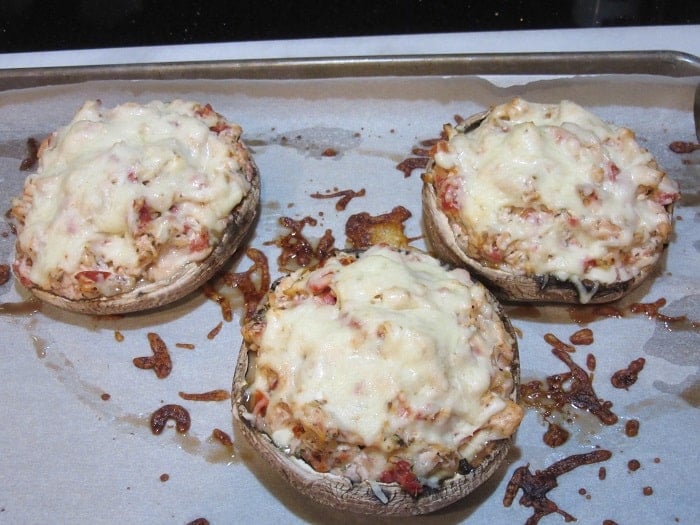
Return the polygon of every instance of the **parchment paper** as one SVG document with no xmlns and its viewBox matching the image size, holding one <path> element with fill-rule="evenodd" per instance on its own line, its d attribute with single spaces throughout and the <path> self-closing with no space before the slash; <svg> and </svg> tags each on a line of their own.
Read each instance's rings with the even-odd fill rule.
<svg viewBox="0 0 700 525">
<path fill-rule="evenodd" d="M 241 300 L 232 289 L 222 289 L 236 304 L 235 318 L 211 341 L 206 334 L 222 320 L 219 307 L 199 293 L 161 311 L 106 320 L 66 313 L 47 306 L 26 309 L 29 294 L 13 280 L 0 288 L 0 523 L 186 523 L 202 516 L 212 523 L 393 523 L 335 512 L 303 497 L 261 463 L 234 429 L 229 402 L 184 402 L 177 393 L 229 389 L 240 341 Z M 693 141 L 692 96 L 697 79 L 607 76 L 583 78 L 381 78 L 298 81 L 114 81 L 0 92 L 0 211 L 9 210 L 11 198 L 20 193 L 26 173 L 18 171 L 28 137 L 40 138 L 69 120 L 85 99 L 100 98 L 108 105 L 134 100 L 185 98 L 208 103 L 242 127 L 260 168 L 263 184 L 261 216 L 249 245 L 266 252 L 275 278 L 279 248 L 267 244 L 285 231 L 277 223 L 280 216 L 317 218 L 318 224 L 303 231 L 313 241 L 330 227 L 340 248 L 345 244 L 344 223 L 351 214 L 366 211 L 376 216 L 402 204 L 414 214 L 405 224 L 408 237 L 421 236 L 419 170 L 406 179 L 395 167 L 421 140 L 434 137 L 456 115 L 467 116 L 517 95 L 537 102 L 576 101 L 605 119 L 635 129 L 638 139 L 681 186 L 684 197 L 676 207 L 675 233 L 660 273 L 617 306 L 666 298 L 664 313 L 700 320 L 700 207 L 700 151 L 682 156 L 668 150 L 670 141 Z M 537 412 L 528 411 L 507 464 L 470 497 L 432 516 L 401 520 L 405 523 L 524 523 L 532 511 L 515 502 L 507 509 L 501 501 L 512 471 L 523 464 L 539 470 L 566 456 L 603 448 L 612 451 L 605 481 L 598 478 L 599 465 L 583 466 L 561 477 L 550 498 L 582 523 L 600 523 L 607 518 L 619 523 L 696 523 L 700 519 L 697 436 L 700 432 L 700 336 L 697 329 L 675 329 L 638 314 L 590 322 L 596 341 L 572 355 L 581 367 L 590 351 L 598 360 L 593 384 L 599 396 L 612 402 L 621 421 L 607 428 L 584 414 L 563 425 L 573 434 L 565 445 L 552 449 L 541 441 L 546 428 Z M 552 355 L 542 336 L 549 332 L 564 340 L 579 327 L 563 306 L 532 309 L 510 308 L 513 323 L 522 333 L 520 344 L 523 380 L 539 379 L 567 368 Z M 145 335 L 153 330 L 165 340 L 174 361 L 171 376 L 160 381 L 152 371 L 135 369 L 132 358 L 151 354 Z M 193 417 L 190 431 L 183 437 L 170 424 L 160 436 L 150 432 L 149 415 L 164 403 L 182 403 Z M 610 376 L 639 356 L 647 360 L 637 383 L 625 391 L 611 387 Z M 366 188 L 366 197 L 353 199 L 345 211 L 336 212 L 334 199 L 312 199 L 311 193 Z M 5 219 L 0 224 L 0 264 L 11 263 L 15 239 Z M 231 434 L 235 443 L 232 452 L 210 437 L 214 427 Z M 629 439 L 622 429 L 628 419 L 640 420 L 640 435 Z M 251 262 L 240 253 L 231 262 L 230 271 L 246 270 Z M 642 468 L 630 473 L 627 462 L 637 458 Z M 550 515 L 540 523 L 563 523 L 560 515 Z M 174 347 L 179 342 L 195 344 L 193 351 Z M 336 150 L 337 156 L 323 156 L 327 147 Z M 645 486 L 654 488 L 651 496 L 642 495 Z"/>
</svg>

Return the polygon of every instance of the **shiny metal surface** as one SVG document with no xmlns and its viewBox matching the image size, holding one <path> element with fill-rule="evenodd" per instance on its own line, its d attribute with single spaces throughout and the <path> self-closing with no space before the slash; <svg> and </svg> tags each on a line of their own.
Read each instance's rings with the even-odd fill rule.
<svg viewBox="0 0 700 525">
<path fill-rule="evenodd" d="M 693 111 L 696 137 L 699 143 L 700 141 L 700 84 L 698 84 L 695 91 Z"/>
<path fill-rule="evenodd" d="M 302 79 L 401 76 L 517 75 L 586 75 L 609 74 L 646 74 L 673 77 L 687 77 L 700 75 L 700 58 L 686 53 L 660 50 L 653 51 L 591 52 L 560 52 L 505 54 L 496 53 L 406 56 L 357 57 L 251 60 L 146 64 L 15 69 L 0 70 L 0 90 L 33 87 L 50 84 L 65 84 L 94 80 L 117 79 L 127 80 L 209 79 Z"/>
</svg>

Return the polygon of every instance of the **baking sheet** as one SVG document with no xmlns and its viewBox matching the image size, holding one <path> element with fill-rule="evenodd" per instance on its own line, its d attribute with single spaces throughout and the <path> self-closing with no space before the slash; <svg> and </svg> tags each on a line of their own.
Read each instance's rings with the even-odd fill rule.
<svg viewBox="0 0 700 525">
<path fill-rule="evenodd" d="M 241 301 L 233 290 L 221 288 L 237 305 L 234 317 L 213 340 L 206 336 L 222 319 L 218 306 L 198 293 L 165 310 L 112 320 L 69 314 L 47 306 L 28 306 L 29 295 L 12 280 L 0 288 L 0 405 L 4 414 L 0 434 L 0 523 L 120 522 L 185 523 L 203 516 L 212 523 L 380 523 L 384 521 L 334 513 L 296 493 L 257 459 L 233 427 L 229 402 L 184 402 L 177 393 L 229 388 L 240 341 Z M 25 173 L 18 170 L 28 137 L 40 138 L 69 119 L 86 98 L 101 98 L 107 106 L 131 100 L 186 98 L 206 102 L 242 126 L 263 176 L 261 217 L 249 245 L 267 253 L 274 278 L 280 249 L 268 244 L 285 231 L 277 223 L 280 216 L 316 218 L 318 224 L 303 231 L 312 241 L 331 228 L 338 247 L 345 245 L 344 223 L 351 214 L 365 211 L 375 215 L 402 204 L 414 214 L 405 224 L 408 237 L 421 237 L 418 170 L 406 179 L 396 167 L 421 140 L 437 136 L 444 122 L 479 111 L 516 95 L 535 101 L 575 100 L 604 118 L 635 129 L 639 140 L 682 187 L 683 198 L 676 208 L 675 233 L 659 275 L 618 306 L 666 298 L 664 313 L 700 320 L 700 281 L 696 269 L 700 260 L 700 151 L 685 155 L 672 154 L 667 145 L 676 140 L 693 141 L 692 97 L 699 78 L 691 60 L 680 75 L 648 61 L 649 74 L 574 75 L 552 71 L 528 75 L 495 68 L 482 76 L 449 74 L 394 75 L 378 66 L 375 75 L 301 78 L 220 79 L 176 67 L 181 76 L 164 80 L 158 69 L 141 68 L 100 68 L 97 81 L 48 71 L 33 72 L 29 87 L 0 92 L 0 210 L 8 210 L 11 197 L 20 193 Z M 599 396 L 612 402 L 621 421 L 607 428 L 582 415 L 566 425 L 573 435 L 565 445 L 552 449 L 541 441 L 546 427 L 536 412 L 528 411 L 506 466 L 467 499 L 434 515 L 403 520 L 409 523 L 524 523 L 532 511 L 516 503 L 506 509 L 501 502 L 513 469 L 525 464 L 539 470 L 566 456 L 604 447 L 612 452 L 605 481 L 598 478 L 598 465 L 584 466 L 562 476 L 549 497 L 582 523 L 600 523 L 607 518 L 619 523 L 695 523 L 700 517 L 696 499 L 700 484 L 692 466 L 698 465 L 700 336 L 696 327 L 673 327 L 639 315 L 590 321 L 596 342 L 572 355 L 582 367 L 589 352 L 598 358 L 593 384 Z M 551 353 L 542 336 L 549 332 L 564 340 L 579 327 L 565 307 L 510 308 L 514 325 L 522 332 L 520 343 L 523 379 L 538 379 L 567 369 Z M 132 358 L 150 354 L 146 333 L 157 332 L 169 347 L 174 363 L 170 377 L 159 381 L 151 371 L 134 368 Z M 192 427 L 184 437 L 170 427 L 156 437 L 149 428 L 150 414 L 164 403 L 181 403 L 192 414 Z M 612 388 L 609 376 L 641 356 L 647 365 L 629 391 Z M 335 200 L 310 198 L 314 192 L 366 188 L 366 197 L 353 199 L 345 211 L 335 211 Z M 6 221 L 0 227 L 0 263 L 11 262 L 14 238 Z M 223 429 L 235 439 L 232 451 L 210 438 L 213 428 Z M 639 436 L 629 439 L 622 430 L 628 418 L 641 421 Z M 240 255 L 231 260 L 230 271 L 247 270 L 251 261 Z M 642 468 L 631 473 L 626 465 L 631 458 L 639 460 Z M 541 523 L 562 523 L 562 516 L 551 515 Z M 177 342 L 195 344 L 195 350 L 175 348 Z M 328 147 L 338 152 L 334 157 L 322 154 Z M 651 497 L 642 493 L 645 486 L 654 488 Z"/>
</svg>

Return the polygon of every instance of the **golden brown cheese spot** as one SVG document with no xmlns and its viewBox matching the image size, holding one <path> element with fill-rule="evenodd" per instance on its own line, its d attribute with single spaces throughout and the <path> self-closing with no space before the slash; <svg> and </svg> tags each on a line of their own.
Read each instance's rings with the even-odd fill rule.
<svg viewBox="0 0 700 525">
<path fill-rule="evenodd" d="M 411 217 L 411 212 L 402 206 L 396 206 L 390 212 L 376 216 L 372 216 L 365 212 L 353 215 L 349 218 L 346 224 L 346 235 L 352 247 L 362 249 L 375 245 L 382 244 L 399 248 L 404 248 L 408 246 L 409 240 L 404 231 L 404 222 Z"/>
</svg>

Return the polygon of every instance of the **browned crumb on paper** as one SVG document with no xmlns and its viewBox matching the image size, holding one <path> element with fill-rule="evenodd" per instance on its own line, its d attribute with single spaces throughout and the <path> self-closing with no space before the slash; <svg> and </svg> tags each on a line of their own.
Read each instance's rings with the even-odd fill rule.
<svg viewBox="0 0 700 525">
<path fill-rule="evenodd" d="M 147 334 L 150 346 L 154 356 L 138 357 L 133 359 L 133 362 L 136 367 L 142 369 L 153 369 L 159 379 L 163 379 L 167 377 L 172 370 L 172 363 L 170 355 L 166 345 L 159 335 L 153 332 Z"/>
<path fill-rule="evenodd" d="M 209 525 L 210 522 L 205 518 L 198 518 L 188 523 L 187 525 Z"/>
<path fill-rule="evenodd" d="M 660 298 L 655 301 L 647 303 L 633 303 L 624 308 L 608 304 L 604 305 L 579 305 L 567 307 L 567 311 L 571 320 L 579 324 L 586 324 L 601 318 L 621 318 L 628 314 L 641 314 L 646 316 L 650 319 L 659 321 L 668 325 L 676 323 L 681 323 L 688 322 L 692 328 L 700 328 L 700 322 L 689 320 L 686 315 L 674 316 L 668 316 L 659 311 L 667 302 L 665 298 Z"/>
<path fill-rule="evenodd" d="M 27 151 L 25 158 L 21 161 L 20 166 L 20 171 L 27 171 L 33 168 L 36 164 L 38 160 L 39 142 L 34 138 L 28 138 L 26 143 Z"/>
<path fill-rule="evenodd" d="M 553 423 L 549 423 L 548 428 L 543 437 L 543 441 L 549 446 L 553 448 L 563 445 L 569 438 L 570 434 L 567 430 L 562 427 L 558 425 Z"/>
<path fill-rule="evenodd" d="M 510 507 L 520 489 L 523 493 L 518 502 L 523 506 L 533 508 L 534 514 L 526 521 L 526 525 L 536 525 L 544 516 L 554 513 L 560 514 L 568 523 L 577 519 L 561 509 L 551 500 L 547 497 L 547 493 L 558 486 L 558 477 L 580 466 L 608 460 L 612 455 L 611 451 L 601 449 L 588 453 L 570 456 L 558 461 L 541 471 L 537 470 L 533 473 L 529 470 L 529 466 L 522 466 L 516 469 L 507 485 L 503 501 L 504 506 Z"/>
<path fill-rule="evenodd" d="M 3 285 L 9 281 L 11 273 L 10 270 L 10 266 L 6 264 L 0 264 L 0 285 Z"/>
<path fill-rule="evenodd" d="M 593 331 L 588 328 L 583 328 L 573 333 L 569 338 L 570 342 L 575 345 L 590 345 L 594 343 Z"/>
<path fill-rule="evenodd" d="M 123 342 L 124 340 L 124 336 L 119 330 L 115 330 L 114 333 L 114 337 L 117 342 Z"/>
<path fill-rule="evenodd" d="M 214 328 L 209 331 L 207 335 L 207 339 L 212 340 L 219 334 L 223 326 L 223 322 L 219 322 Z"/>
<path fill-rule="evenodd" d="M 594 354 L 590 353 L 586 355 L 586 365 L 587 369 L 591 372 L 594 372 L 596 368 L 597 364 L 596 358 Z"/>
<path fill-rule="evenodd" d="M 177 432 L 181 433 L 185 433 L 189 430 L 191 422 L 190 414 L 185 408 L 180 405 L 174 404 L 166 404 L 155 411 L 152 415 L 150 421 L 150 426 L 153 434 L 159 435 L 166 426 L 168 420 L 174 420 Z"/>
<path fill-rule="evenodd" d="M 407 158 L 396 165 L 396 169 L 404 173 L 404 178 L 410 177 L 413 171 L 417 169 L 426 169 L 428 165 L 429 161 L 429 157 L 425 156 L 419 157 L 411 157 Z"/>
<path fill-rule="evenodd" d="M 623 389 L 627 389 L 637 381 L 638 375 L 644 367 L 645 363 L 645 359 L 641 357 L 634 360 L 629 364 L 627 368 L 616 371 L 611 378 L 612 385 L 616 388 Z"/>
<path fill-rule="evenodd" d="M 169 474 L 165 473 L 162 473 L 159 478 L 161 482 L 165 482 L 169 480 L 170 478 Z"/>
<path fill-rule="evenodd" d="M 212 432 L 212 439 L 213 439 L 219 442 L 224 446 L 229 447 L 233 447 L 233 443 L 232 439 L 229 434 L 218 428 L 214 428 Z"/>
<path fill-rule="evenodd" d="M 662 314 L 659 310 L 666 305 L 666 298 L 660 298 L 652 303 L 635 303 L 630 305 L 629 308 L 630 312 L 643 314 L 650 318 L 666 323 L 674 323 L 687 320 L 686 315 L 678 316 L 669 316 Z"/>
<path fill-rule="evenodd" d="M 281 235 L 276 239 L 265 243 L 267 245 L 274 245 L 282 249 L 277 261 L 280 271 L 292 271 L 299 268 L 313 266 L 328 258 L 334 250 L 334 244 L 335 240 L 330 229 L 327 229 L 315 247 L 307 237 L 301 232 L 306 225 L 313 226 L 317 225 L 317 220 L 309 215 L 298 220 L 286 216 L 279 219 L 280 225 L 287 229 L 288 233 Z"/>
<path fill-rule="evenodd" d="M 195 345 L 191 343 L 185 343 L 179 342 L 175 344 L 176 347 L 182 349 L 193 350 L 195 349 Z"/>
<path fill-rule="evenodd" d="M 222 401 L 230 399 L 230 393 L 226 390 L 221 389 L 217 389 L 206 392 L 200 393 L 188 393 L 180 391 L 178 394 L 182 399 L 192 401 Z"/>
<path fill-rule="evenodd" d="M 685 141 L 674 141 L 669 144 L 669 149 L 675 153 L 680 154 L 688 154 L 700 148 L 700 143 L 696 143 Z"/>
<path fill-rule="evenodd" d="M 625 424 L 625 432 L 626 436 L 631 437 L 636 437 L 638 434 L 640 425 L 639 421 L 635 419 L 630 419 Z"/>
<path fill-rule="evenodd" d="M 366 196 L 366 191 L 363 187 L 360 190 L 356 191 L 350 189 L 337 191 L 330 193 L 321 193 L 317 192 L 310 195 L 312 198 L 319 199 L 326 199 L 339 198 L 335 205 L 335 209 L 338 211 L 344 211 L 353 198 Z"/>
<path fill-rule="evenodd" d="M 419 145 L 412 148 L 411 152 L 413 156 L 405 159 L 396 165 L 396 169 L 400 171 L 404 174 L 404 178 L 410 177 L 413 171 L 417 169 L 426 169 L 430 161 L 431 150 L 439 141 L 448 139 L 444 127 L 439 137 L 427 139 L 420 141 Z M 455 121 L 458 123 L 461 121 L 457 120 Z"/>
<path fill-rule="evenodd" d="M 278 265 L 280 269 L 287 269 L 291 270 L 295 266 L 300 268 L 308 266 L 313 259 L 315 254 L 315 250 L 311 242 L 303 235 L 302 231 L 305 226 L 316 226 L 317 221 L 314 217 L 307 216 L 299 220 L 295 220 L 287 216 L 279 218 L 279 224 L 290 231 L 286 235 L 280 236 L 268 244 L 274 244 L 282 250 L 278 260 Z"/>
<path fill-rule="evenodd" d="M 202 288 L 205 297 L 219 304 L 224 321 L 231 322 L 233 318 L 233 312 L 230 300 L 214 288 L 211 283 L 206 283 Z"/>
<path fill-rule="evenodd" d="M 548 376 L 544 382 L 536 380 L 520 385 L 520 391 L 522 402 L 526 405 L 543 410 L 545 417 L 569 404 L 579 409 L 586 410 L 598 418 L 604 425 L 613 425 L 619 418 L 611 411 L 612 403 L 599 398 L 593 389 L 592 378 L 585 370 L 574 362 L 568 352 L 554 347 L 551 352 L 569 367 L 569 372 Z"/>
<path fill-rule="evenodd" d="M 247 319 L 255 312 L 257 305 L 269 288 L 270 284 L 270 273 L 267 259 L 263 252 L 253 248 L 249 248 L 245 251 L 247 256 L 253 263 L 249 269 L 243 272 L 237 273 L 225 273 L 222 278 L 224 282 L 227 286 L 237 288 L 243 296 L 244 302 L 246 308 L 245 317 Z"/>
<path fill-rule="evenodd" d="M 567 352 L 572 353 L 576 351 L 574 347 L 565 343 L 558 338 L 552 333 L 548 333 L 544 335 L 544 340 L 554 348 Z"/>
<path fill-rule="evenodd" d="M 368 213 L 364 212 L 350 216 L 346 224 L 345 230 L 347 238 L 352 247 L 356 249 L 366 249 L 373 245 L 384 244 L 401 249 L 407 248 L 410 240 L 404 233 L 404 222 L 412 216 L 411 211 L 400 205 L 395 207 L 388 213 L 372 216 Z"/>
</svg>

